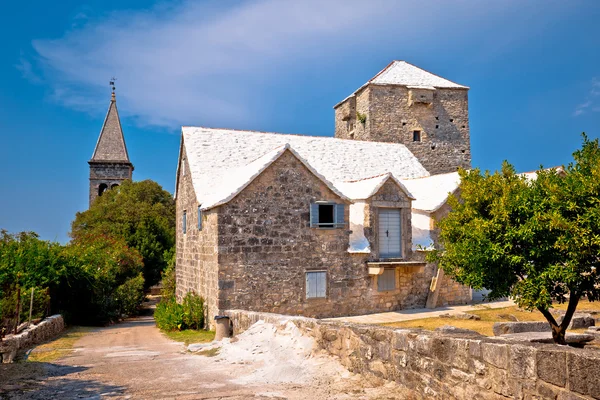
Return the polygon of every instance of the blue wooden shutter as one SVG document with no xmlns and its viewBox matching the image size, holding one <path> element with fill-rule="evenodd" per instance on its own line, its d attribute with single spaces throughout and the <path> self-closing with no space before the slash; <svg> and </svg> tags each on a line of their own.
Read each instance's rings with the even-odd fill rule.
<svg viewBox="0 0 600 400">
<path fill-rule="evenodd" d="M 201 206 L 198 206 L 198 212 L 197 216 L 198 220 L 198 230 L 202 230 L 202 217 Z"/>
<path fill-rule="evenodd" d="M 319 205 L 315 203 L 311 203 L 310 206 L 310 227 L 315 228 L 319 226 Z"/>
<path fill-rule="evenodd" d="M 336 204 L 335 207 L 335 227 L 338 228 L 343 228 L 345 225 L 345 205 L 343 204 Z"/>
</svg>

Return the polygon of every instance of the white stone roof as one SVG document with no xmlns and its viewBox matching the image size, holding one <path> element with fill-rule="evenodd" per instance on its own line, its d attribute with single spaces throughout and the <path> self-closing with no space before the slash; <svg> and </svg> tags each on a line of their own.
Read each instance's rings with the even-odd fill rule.
<svg viewBox="0 0 600 400">
<path fill-rule="evenodd" d="M 403 184 L 390 173 L 389 172 L 380 175 L 355 181 L 345 182 L 337 182 L 336 187 L 350 199 L 367 199 L 374 195 L 389 179 L 392 179 L 411 200 L 415 200 L 414 196 L 409 191 Z"/>
<path fill-rule="evenodd" d="M 394 61 L 368 82 L 375 84 L 390 84 L 407 86 L 415 88 L 423 88 L 427 89 L 440 88 L 451 88 L 468 89 L 468 87 L 456 83 L 443 78 L 404 61 Z"/>
<path fill-rule="evenodd" d="M 468 86 L 461 85 L 429 72 L 405 61 L 396 60 L 392 62 L 376 75 L 350 95 L 335 105 L 334 108 L 343 103 L 369 84 L 382 85 L 399 85 L 411 88 L 434 90 L 438 88 L 463 89 L 469 89 Z"/>
<path fill-rule="evenodd" d="M 328 181 L 294 151 L 288 143 L 267 153 L 246 165 L 228 170 L 219 179 L 206 182 L 203 186 L 206 190 L 207 194 L 204 198 L 201 209 L 206 210 L 226 203 L 232 199 L 246 187 L 270 165 L 280 157 L 288 150 L 313 173 L 318 178 L 324 182 L 332 191 L 345 200 L 350 200 L 346 196 L 339 191 L 332 183 Z"/>
<path fill-rule="evenodd" d="M 446 201 L 451 193 L 454 193 L 460 184 L 460 177 L 457 171 L 451 173 L 441 174 L 415 179 L 408 179 L 402 181 L 407 189 L 417 198 L 412 203 L 412 208 L 416 210 L 420 210 L 429 212 L 433 212 L 439 209 Z"/>
<path fill-rule="evenodd" d="M 182 134 L 196 196 L 203 208 L 224 203 L 241 191 L 251 180 L 272 162 L 285 147 L 291 151 L 312 171 L 342 197 L 348 197 L 340 187 L 347 183 L 390 173 L 395 179 L 423 177 L 430 175 L 412 153 L 402 144 L 371 142 L 339 139 L 328 137 L 320 137 L 196 127 L 182 127 Z"/>
</svg>

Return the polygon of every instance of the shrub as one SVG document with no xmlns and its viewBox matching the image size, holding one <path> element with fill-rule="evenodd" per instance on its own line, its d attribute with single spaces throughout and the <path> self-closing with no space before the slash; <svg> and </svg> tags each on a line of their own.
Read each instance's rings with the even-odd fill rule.
<svg viewBox="0 0 600 400">
<path fill-rule="evenodd" d="M 164 299 L 158 304 L 154 314 L 157 325 L 160 329 L 168 331 L 178 330 L 193 329 L 198 330 L 204 328 L 204 300 L 199 296 L 192 292 L 188 292 L 184 299 L 182 304 L 177 303 L 174 298 Z"/>
<path fill-rule="evenodd" d="M 173 255 L 166 269 L 162 273 L 162 287 L 161 295 L 164 300 L 175 299 L 176 293 L 176 280 L 175 259 L 175 255 Z"/>
<path fill-rule="evenodd" d="M 184 310 L 183 305 L 179 304 L 173 299 L 169 299 L 160 302 L 157 306 L 154 315 L 155 320 L 158 327 L 163 330 L 169 331 L 186 329 L 184 327 Z"/>
<path fill-rule="evenodd" d="M 140 273 L 137 277 L 131 278 L 117 288 L 115 292 L 115 299 L 118 305 L 120 312 L 120 314 L 129 316 L 137 314 L 138 309 L 144 299 L 144 279 L 142 274 Z"/>
<path fill-rule="evenodd" d="M 204 302 L 203 298 L 192 292 L 188 292 L 185 297 L 183 301 L 184 317 L 184 323 L 187 329 L 194 329 L 196 330 L 204 328 Z"/>
</svg>

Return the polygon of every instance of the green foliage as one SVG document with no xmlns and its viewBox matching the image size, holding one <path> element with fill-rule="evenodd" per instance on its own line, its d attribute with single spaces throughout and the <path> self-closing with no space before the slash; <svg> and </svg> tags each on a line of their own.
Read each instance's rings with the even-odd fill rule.
<svg viewBox="0 0 600 400">
<path fill-rule="evenodd" d="M 158 304 L 155 311 L 154 316 L 158 327 L 163 330 L 168 331 L 191 329 L 202 329 L 204 325 L 204 300 L 196 294 L 192 292 L 188 292 L 185 297 L 182 304 L 177 303 L 174 298 L 169 298 L 165 299 Z"/>
<path fill-rule="evenodd" d="M 163 299 L 175 299 L 176 291 L 176 283 L 175 254 L 173 254 L 166 269 L 162 273 L 162 287 L 161 295 Z"/>
<path fill-rule="evenodd" d="M 173 251 L 175 236 L 175 203 L 171 195 L 155 182 L 148 180 L 140 182 L 125 181 L 121 186 L 106 192 L 100 197 L 95 200 L 89 210 L 77 214 L 72 224 L 71 237 L 76 240 L 83 236 L 100 236 L 105 235 L 122 238 L 129 247 L 137 249 L 143 258 L 145 286 L 149 287 L 157 283 Z"/>
<path fill-rule="evenodd" d="M 357 120 L 364 125 L 365 124 L 367 119 L 367 115 L 359 112 L 357 110 L 356 114 Z"/>
<path fill-rule="evenodd" d="M 540 310 L 551 324 L 555 341 L 564 343 L 564 334 L 581 296 L 591 301 L 598 300 L 600 293 L 600 278 L 598 274 L 600 247 L 600 148 L 597 140 L 589 141 L 584 134 L 582 148 L 574 153 L 574 161 L 563 172 L 555 170 L 539 170 L 536 179 L 530 180 L 517 174 L 512 166 L 505 162 L 500 172 L 461 171 L 460 199 L 456 197 L 449 200 L 452 211 L 439 222 L 442 249 L 431 253 L 428 257 L 429 261 L 437 261 L 445 272 L 459 282 L 477 289 L 486 288 L 491 290 L 489 297 L 493 299 L 511 295 L 522 308 Z M 564 321 L 559 326 L 548 311 L 554 301 L 561 303 L 568 301 L 569 305 Z"/>
<path fill-rule="evenodd" d="M 141 273 L 136 277 L 130 278 L 117 288 L 115 292 L 115 299 L 118 305 L 121 314 L 130 315 L 136 314 L 138 309 L 144 298 L 144 279 Z"/>
<path fill-rule="evenodd" d="M 154 315 L 157 326 L 161 329 L 167 331 L 181 330 L 185 329 L 183 320 L 184 312 L 183 305 L 177 303 L 175 299 L 167 299 L 158 303 Z"/>
<path fill-rule="evenodd" d="M 128 247 L 123 239 L 104 236 L 82 235 L 67 246 L 40 240 L 35 233 L 10 234 L 5 231 L 0 231 L 0 311 L 2 315 L 2 326 L 13 326 L 16 322 L 17 295 L 20 291 L 21 303 L 21 321 L 28 319 L 31 289 L 35 287 L 33 317 L 41 317 L 49 312 L 62 312 L 69 323 L 102 324 L 115 320 L 123 313 L 129 314 L 135 311 L 143 299 L 142 259 L 137 250 Z"/>
<path fill-rule="evenodd" d="M 199 296 L 192 292 L 188 292 L 184 298 L 183 303 L 183 307 L 184 311 L 183 320 L 186 329 L 194 329 L 196 330 L 204 328 L 204 300 Z"/>
</svg>

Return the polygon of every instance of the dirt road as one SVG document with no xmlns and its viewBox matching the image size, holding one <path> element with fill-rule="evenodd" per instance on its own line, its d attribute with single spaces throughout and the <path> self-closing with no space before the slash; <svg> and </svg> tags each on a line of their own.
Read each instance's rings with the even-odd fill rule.
<svg viewBox="0 0 600 400">
<path fill-rule="evenodd" d="M 75 343 L 75 351 L 68 356 L 52 364 L 24 362 L 0 366 L 0 398 L 15 399 L 133 398 L 138 399 L 228 399 L 403 399 L 412 397 L 396 385 L 351 374 L 341 368 L 332 373 L 299 382 L 271 382 L 239 379 L 251 375 L 261 366 L 192 354 L 187 352 L 183 344 L 171 341 L 159 332 L 152 317 L 140 317 L 114 326 L 98 329 L 86 335 Z M 331 358 L 326 362 L 336 362 Z"/>
</svg>

